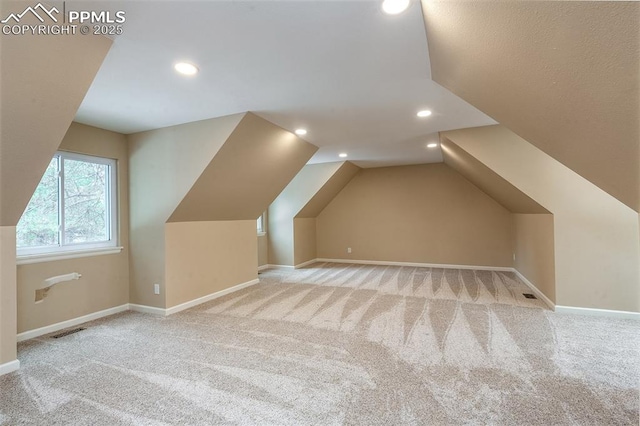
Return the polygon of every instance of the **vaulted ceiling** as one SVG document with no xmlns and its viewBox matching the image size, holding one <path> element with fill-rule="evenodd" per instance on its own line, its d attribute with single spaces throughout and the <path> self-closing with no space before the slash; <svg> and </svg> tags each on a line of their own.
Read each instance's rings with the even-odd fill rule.
<svg viewBox="0 0 640 426">
<path fill-rule="evenodd" d="M 420 3 L 416 1 L 403 14 L 392 16 L 382 13 L 380 1 L 307 1 L 91 2 L 91 9 L 123 10 L 127 13 L 123 34 L 115 37 L 113 46 L 77 114 L 76 121 L 123 133 L 128 133 L 249 111 L 291 131 L 301 127 L 308 130 L 306 140 L 321 148 L 311 162 L 339 161 L 338 153 L 347 152 L 349 160 L 365 167 L 442 161 L 440 149 L 426 149 L 427 142 L 438 142 L 438 131 L 495 123 L 490 118 L 430 79 L 429 55 Z M 200 72 L 191 79 L 175 74 L 172 65 L 181 59 L 198 64 Z M 432 117 L 419 119 L 415 113 L 423 108 L 433 110 Z"/>
</svg>

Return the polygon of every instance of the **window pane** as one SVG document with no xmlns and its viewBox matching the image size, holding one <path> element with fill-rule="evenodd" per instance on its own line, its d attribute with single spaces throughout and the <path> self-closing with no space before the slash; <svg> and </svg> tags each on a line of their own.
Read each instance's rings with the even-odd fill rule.
<svg viewBox="0 0 640 426">
<path fill-rule="evenodd" d="M 64 212 L 65 244 L 109 241 L 108 218 L 108 189 L 109 169 L 108 165 L 68 159 L 64 159 Z"/>
<path fill-rule="evenodd" d="M 43 176 L 17 226 L 17 247 L 33 247 L 53 245 L 59 245 L 59 192 L 58 169 L 58 157 L 52 159 Z"/>
</svg>

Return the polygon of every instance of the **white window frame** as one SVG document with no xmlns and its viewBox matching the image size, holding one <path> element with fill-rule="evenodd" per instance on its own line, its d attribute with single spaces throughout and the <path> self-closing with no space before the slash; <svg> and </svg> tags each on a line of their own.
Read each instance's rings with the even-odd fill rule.
<svg viewBox="0 0 640 426">
<path fill-rule="evenodd" d="M 257 220 L 257 224 L 259 223 L 260 226 L 259 227 L 257 230 L 257 234 L 258 236 L 262 236 L 266 235 L 265 224 L 265 213 L 262 213 Z"/>
<path fill-rule="evenodd" d="M 118 247 L 118 219 L 117 160 L 63 151 L 57 151 L 53 158 L 58 158 L 58 210 L 59 223 L 58 244 L 54 245 L 27 247 L 18 247 L 16 251 L 18 263 L 33 263 L 28 260 L 44 261 L 59 257 L 63 258 L 78 257 L 72 254 L 84 253 L 86 255 L 96 254 L 103 250 L 111 252 L 120 251 L 122 247 Z M 108 224 L 108 239 L 104 241 L 87 243 L 65 243 L 64 179 L 64 159 L 89 162 L 109 166 L 106 187 L 108 195 L 107 199 L 106 220 Z"/>
</svg>

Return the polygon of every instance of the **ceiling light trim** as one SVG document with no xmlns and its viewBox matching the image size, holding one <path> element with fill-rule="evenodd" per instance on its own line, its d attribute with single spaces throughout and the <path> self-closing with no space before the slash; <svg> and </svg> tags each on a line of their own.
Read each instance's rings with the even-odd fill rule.
<svg viewBox="0 0 640 426">
<path fill-rule="evenodd" d="M 407 10 L 410 5 L 411 1 L 409 0 L 384 0 L 381 7 L 384 13 L 391 15 L 396 15 L 400 14 L 406 10 Z"/>
<path fill-rule="evenodd" d="M 190 62 L 182 61 L 181 61 L 174 64 L 174 70 L 180 74 L 186 76 L 193 76 L 195 75 L 199 72 L 199 68 L 194 64 Z"/>
</svg>

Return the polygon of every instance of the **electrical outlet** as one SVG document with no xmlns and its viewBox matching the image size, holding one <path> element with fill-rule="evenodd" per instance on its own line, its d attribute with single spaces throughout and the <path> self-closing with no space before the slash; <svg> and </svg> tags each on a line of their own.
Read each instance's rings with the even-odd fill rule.
<svg viewBox="0 0 640 426">
<path fill-rule="evenodd" d="M 160 293 L 160 285 L 158 284 L 154 284 L 154 294 L 159 295 Z"/>
<path fill-rule="evenodd" d="M 513 254 L 513 259 L 514 263 L 516 259 L 516 255 L 514 252 Z"/>
<path fill-rule="evenodd" d="M 351 247 L 348 247 L 347 249 L 347 253 L 350 253 L 348 254 L 352 253 L 352 251 Z"/>
</svg>

